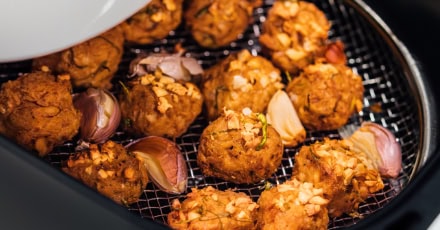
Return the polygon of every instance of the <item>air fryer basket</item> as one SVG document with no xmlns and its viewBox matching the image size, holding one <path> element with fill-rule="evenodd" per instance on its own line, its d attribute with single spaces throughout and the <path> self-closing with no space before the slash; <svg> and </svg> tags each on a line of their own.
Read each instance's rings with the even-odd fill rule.
<svg viewBox="0 0 440 230">
<path fill-rule="evenodd" d="M 332 25 L 329 36 L 331 40 L 343 40 L 349 66 L 362 77 L 365 89 L 364 100 L 364 109 L 350 119 L 350 123 L 358 124 L 362 121 L 371 121 L 376 122 L 391 130 L 395 135 L 402 148 L 403 170 L 397 179 L 385 179 L 385 188 L 375 194 L 359 207 L 359 216 L 353 217 L 348 215 L 330 220 L 329 229 L 335 229 L 350 226 L 385 206 L 402 191 L 429 156 L 429 104 L 426 100 L 425 90 L 417 68 L 408 52 L 381 20 L 361 1 L 326 0 L 312 0 L 324 12 Z M 186 54 L 199 60 L 204 68 L 211 66 L 231 53 L 247 48 L 255 55 L 262 54 L 258 41 L 261 30 L 261 25 L 273 1 L 266 0 L 263 5 L 254 11 L 254 22 L 238 40 L 227 47 L 215 50 L 206 50 L 197 45 L 182 25 L 168 36 L 152 45 L 127 45 L 120 67 L 115 77 L 115 83 L 127 75 L 129 62 L 139 53 L 150 52 L 173 51 L 175 45 L 179 43 L 187 50 Z M 204 176 L 196 162 L 196 158 L 200 135 L 207 123 L 206 119 L 201 114 L 185 134 L 175 140 L 180 147 L 188 166 L 188 193 L 191 187 L 203 187 L 210 185 L 222 190 L 229 188 L 233 188 L 246 193 L 256 201 L 266 182 L 248 185 L 239 185 Z M 173 198 L 184 199 L 187 194 L 173 195 L 158 190 L 153 184 L 149 183 L 139 201 L 127 209 L 143 218 L 165 223 Z M 290 177 L 294 163 L 293 157 L 301 146 L 294 148 L 286 148 L 283 156 L 282 163 L 275 174 L 267 180 L 273 184 L 280 184 Z M 16 79 L 19 74 L 29 72 L 31 60 L 0 65 L 0 82 Z M 43 160 L 54 167 L 60 168 L 61 162 L 74 152 L 76 139 L 58 147 Z M 341 138 L 336 130 L 323 132 L 308 132 L 305 144 L 310 144 L 325 137 Z M 111 139 L 125 145 L 134 139 L 120 130 Z M 371 107 L 381 106 L 381 111 L 376 111 Z"/>
</svg>

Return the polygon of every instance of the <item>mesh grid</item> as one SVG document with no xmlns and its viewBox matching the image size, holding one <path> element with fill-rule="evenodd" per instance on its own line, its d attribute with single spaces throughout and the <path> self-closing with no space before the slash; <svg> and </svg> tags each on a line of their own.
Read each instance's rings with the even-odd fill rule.
<svg viewBox="0 0 440 230">
<path fill-rule="evenodd" d="M 417 105 L 411 92 L 407 78 L 403 70 L 403 65 L 390 49 L 389 45 L 376 29 L 352 7 L 341 0 L 316 1 L 312 1 L 326 14 L 332 25 L 329 35 L 331 40 L 341 39 L 344 43 L 349 66 L 362 77 L 365 90 L 363 111 L 351 118 L 350 123 L 359 123 L 366 120 L 377 122 L 389 129 L 394 133 L 402 147 L 403 161 L 403 171 L 397 179 L 384 181 L 385 185 L 383 190 L 375 194 L 359 207 L 359 217 L 344 216 L 330 220 L 329 229 L 336 229 L 350 226 L 386 205 L 402 190 L 409 181 L 410 176 L 416 169 L 417 156 L 420 149 L 419 143 L 420 139 L 419 115 L 416 109 Z M 261 23 L 265 20 L 265 16 L 273 1 L 265 1 L 263 6 L 254 10 L 254 22 L 237 41 L 222 49 L 212 50 L 201 49 L 191 38 L 189 34 L 182 25 L 166 38 L 147 46 L 133 45 L 126 45 L 124 56 L 115 78 L 115 82 L 124 77 L 128 71 L 128 64 L 138 53 L 147 52 L 173 51 L 174 45 L 180 43 L 189 52 L 185 55 L 191 56 L 199 60 L 204 68 L 211 66 L 231 53 L 247 48 L 254 54 L 260 54 L 261 48 L 258 43 L 258 38 L 261 32 Z M 208 122 L 201 114 L 185 134 L 175 140 L 181 149 L 189 169 L 188 188 L 187 193 L 193 187 L 203 187 L 210 185 L 222 190 L 229 188 L 234 188 L 251 196 L 254 200 L 258 199 L 265 182 L 249 185 L 234 184 L 217 179 L 203 176 L 196 162 L 196 157 L 200 134 Z M 166 216 L 170 211 L 171 201 L 176 198 L 183 200 L 186 194 L 178 195 L 172 195 L 159 191 L 153 184 L 149 182 L 138 202 L 127 208 L 132 212 L 137 213 L 141 218 L 150 219 L 160 222 L 166 222 Z M 283 182 L 290 177 L 294 163 L 293 157 L 301 146 L 293 148 L 286 148 L 283 157 L 281 165 L 272 177 L 267 180 L 271 183 L 278 184 Z M 0 83 L 16 78 L 19 74 L 30 71 L 30 60 L 20 62 L 4 64 L 0 64 Z M 57 147 L 44 159 L 52 166 L 60 168 L 61 162 L 74 152 L 76 139 Z M 327 131 L 325 132 L 308 132 L 305 144 L 309 144 L 324 137 L 339 138 L 337 131 Z M 111 138 L 115 141 L 124 144 L 134 140 L 120 130 Z M 373 112 L 369 107 L 380 104 L 382 112 Z"/>
</svg>

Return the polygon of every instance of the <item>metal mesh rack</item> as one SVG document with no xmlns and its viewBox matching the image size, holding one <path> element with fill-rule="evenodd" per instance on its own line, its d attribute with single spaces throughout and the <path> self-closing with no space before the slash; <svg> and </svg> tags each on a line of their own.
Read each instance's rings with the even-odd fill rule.
<svg viewBox="0 0 440 230">
<path fill-rule="evenodd" d="M 379 123 L 393 132 L 401 145 L 403 157 L 403 171 L 397 179 L 384 181 L 385 185 L 383 190 L 375 194 L 359 207 L 359 217 L 344 216 L 330 220 L 329 229 L 337 229 L 349 226 L 373 213 L 391 201 L 405 186 L 410 180 L 412 174 L 418 169 L 418 155 L 420 151 L 420 136 L 422 131 L 420 125 L 420 116 L 417 110 L 417 102 L 414 98 L 403 62 L 396 56 L 394 51 L 390 48 L 389 43 L 375 27 L 359 13 L 358 9 L 347 3 L 348 1 L 337 0 L 319 1 L 313 1 L 324 12 L 332 25 L 329 37 L 332 41 L 338 39 L 343 41 L 349 66 L 362 77 L 365 90 L 363 111 L 351 118 L 350 123 L 357 123 L 368 120 Z M 225 48 L 213 50 L 202 49 L 191 38 L 189 32 L 185 30 L 183 24 L 166 38 L 151 45 L 142 46 L 138 45 L 126 45 L 124 55 L 118 71 L 115 77 L 116 82 L 127 74 L 130 61 L 140 52 L 159 52 L 163 50 L 172 51 L 175 44 L 180 43 L 187 51 L 187 55 L 199 60 L 204 68 L 211 66 L 231 53 L 247 48 L 254 54 L 260 54 L 261 48 L 258 42 L 258 38 L 261 32 L 261 23 L 265 20 L 265 16 L 273 1 L 266 0 L 262 6 L 254 10 L 254 22 L 239 39 Z M 241 185 L 223 181 L 215 178 L 205 177 L 201 172 L 196 162 L 196 158 L 200 135 L 207 124 L 206 120 L 201 114 L 185 134 L 175 140 L 180 147 L 188 166 L 188 193 L 191 187 L 203 187 L 210 185 L 222 190 L 229 188 L 234 188 L 251 196 L 254 200 L 258 199 L 265 182 L 248 185 Z M 170 211 L 171 201 L 176 198 L 183 200 L 187 194 L 175 195 L 168 194 L 158 190 L 153 184 L 149 183 L 139 201 L 127 208 L 132 212 L 137 213 L 141 218 L 152 219 L 159 222 L 166 222 L 166 216 Z M 290 177 L 294 163 L 293 157 L 301 146 L 285 149 L 282 162 L 277 171 L 268 181 L 274 184 L 281 183 Z M 16 78 L 19 74 L 30 71 L 30 60 L 20 62 L 4 64 L 0 64 L 0 83 Z M 54 149 L 44 160 L 54 167 L 60 168 L 62 160 L 67 159 L 68 155 L 74 152 L 76 139 Z M 322 132 L 308 132 L 305 144 L 310 144 L 325 137 L 340 138 L 337 130 Z M 125 144 L 133 140 L 120 129 L 112 138 L 114 141 Z M 370 109 L 372 105 L 380 104 L 382 111 L 378 113 Z"/>
</svg>

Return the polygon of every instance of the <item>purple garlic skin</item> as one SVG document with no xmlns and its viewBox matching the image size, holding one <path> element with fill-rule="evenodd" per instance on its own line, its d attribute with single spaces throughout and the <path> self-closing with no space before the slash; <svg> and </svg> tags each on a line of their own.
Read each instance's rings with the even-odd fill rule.
<svg viewBox="0 0 440 230">
<path fill-rule="evenodd" d="M 195 76 L 203 74 L 203 70 L 201 66 L 196 59 L 188 57 L 182 57 L 180 53 L 173 54 L 159 53 L 156 53 L 148 55 L 142 55 L 133 60 L 130 64 L 130 69 L 131 77 L 144 75 L 148 73 L 153 73 L 156 69 L 160 69 L 163 73 L 177 80 L 189 81 L 192 80 L 192 76 Z"/>
<path fill-rule="evenodd" d="M 162 191 L 173 194 L 180 194 L 186 191 L 187 185 L 187 166 L 182 154 L 177 145 L 172 141 L 162 137 L 156 136 L 148 136 L 134 141 L 126 146 L 127 150 L 142 159 L 147 170 L 150 180 Z"/>
<path fill-rule="evenodd" d="M 360 128 L 351 135 L 348 139 L 354 143 L 354 148 L 360 149 L 364 151 L 376 165 L 382 177 L 387 177 L 396 178 L 399 174 L 402 168 L 402 155 L 401 148 L 394 135 L 392 132 L 380 125 L 372 122 L 363 122 Z"/>
<path fill-rule="evenodd" d="M 121 114 L 118 101 L 112 93 L 104 89 L 88 88 L 87 90 L 74 96 L 73 102 L 75 107 L 76 108 L 81 111 L 82 115 L 80 130 L 80 137 L 82 141 L 93 143 L 103 143 L 109 139 L 115 132 L 119 125 L 121 118 Z"/>
<path fill-rule="evenodd" d="M 379 169 L 379 170 L 383 176 L 388 176 L 394 178 L 398 176 L 401 170 L 402 166 L 402 158 L 401 149 L 393 133 L 392 133 L 387 129 L 377 124 L 369 122 L 364 122 L 361 127 L 368 129 L 370 132 L 374 133 L 377 148 L 382 158 L 383 163 Z"/>
</svg>

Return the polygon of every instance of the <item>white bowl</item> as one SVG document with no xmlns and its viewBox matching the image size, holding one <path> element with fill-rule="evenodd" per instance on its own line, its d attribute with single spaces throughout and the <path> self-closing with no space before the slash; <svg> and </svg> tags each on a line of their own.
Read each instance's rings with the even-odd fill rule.
<svg viewBox="0 0 440 230">
<path fill-rule="evenodd" d="M 18 61 L 32 58 L 63 50 L 93 37 L 109 29 L 118 24 L 133 14 L 138 10 L 147 4 L 150 0 L 0 0 L 0 62 L 7 62 Z"/>
</svg>

